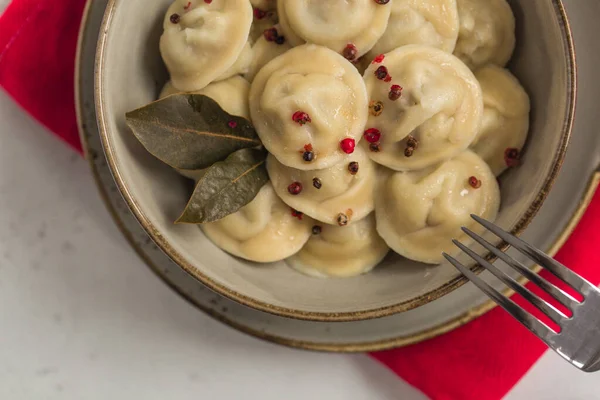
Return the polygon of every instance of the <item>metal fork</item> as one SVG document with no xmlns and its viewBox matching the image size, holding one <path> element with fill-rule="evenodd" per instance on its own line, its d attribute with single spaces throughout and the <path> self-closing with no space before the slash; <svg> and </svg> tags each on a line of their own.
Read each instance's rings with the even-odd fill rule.
<svg viewBox="0 0 600 400">
<path fill-rule="evenodd" d="M 533 272 L 518 261 L 512 258 L 478 235 L 466 228 L 462 228 L 465 233 L 497 257 L 548 293 L 557 301 L 572 312 L 572 316 L 568 316 L 558 309 L 535 294 L 479 255 L 457 240 L 453 241 L 455 245 L 517 293 L 530 302 L 554 322 L 560 329 L 558 333 L 485 282 L 469 269 L 444 252 L 444 257 L 479 288 L 561 356 L 576 367 L 586 372 L 594 372 L 600 370 L 600 290 L 596 287 L 563 265 L 527 243 L 478 216 L 472 215 L 473 219 L 497 236 L 566 283 L 582 296 L 583 300 L 579 301 L 569 294 Z"/>
</svg>

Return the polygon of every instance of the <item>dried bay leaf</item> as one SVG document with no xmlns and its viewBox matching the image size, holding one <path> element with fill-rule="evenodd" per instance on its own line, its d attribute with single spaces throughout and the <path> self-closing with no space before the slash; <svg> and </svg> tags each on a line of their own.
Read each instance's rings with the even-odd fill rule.
<svg viewBox="0 0 600 400">
<path fill-rule="evenodd" d="M 236 212 L 254 199 L 260 190 L 269 180 L 265 164 L 267 154 L 264 150 L 250 149 L 244 149 L 231 154 L 225 161 L 216 163 L 207 169 L 198 181 L 186 208 L 176 223 L 195 224 L 214 222 Z"/>
<path fill-rule="evenodd" d="M 159 100 L 126 114 L 127 124 L 144 147 L 153 155 L 165 163 L 177 169 L 192 170 L 204 169 L 224 159 L 237 150 L 256 147 L 261 144 L 260 140 L 251 122 L 244 118 L 228 114 L 212 99 L 204 95 L 180 93 Z"/>
</svg>

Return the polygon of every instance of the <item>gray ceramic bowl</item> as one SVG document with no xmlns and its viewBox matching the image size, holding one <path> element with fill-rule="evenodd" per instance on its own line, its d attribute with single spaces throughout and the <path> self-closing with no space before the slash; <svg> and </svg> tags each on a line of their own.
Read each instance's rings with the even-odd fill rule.
<svg viewBox="0 0 600 400">
<path fill-rule="evenodd" d="M 391 255 L 370 274 L 350 279 L 319 280 L 301 275 L 281 263 L 260 266 L 230 256 L 211 243 L 197 227 L 174 225 L 174 221 L 185 205 L 189 189 L 189 183 L 145 151 L 125 125 L 125 112 L 153 101 L 168 78 L 158 50 L 163 17 L 170 0 L 111 0 L 108 5 L 98 46 L 95 95 L 100 132 L 108 162 L 118 186 L 133 213 L 158 246 L 186 271 L 217 292 L 252 308 L 288 317 L 324 321 L 348 321 L 380 317 L 409 310 L 432 301 L 457 288 L 465 282 L 450 265 L 426 266 Z M 510 67 L 529 93 L 532 101 L 531 130 L 521 166 L 501 176 L 502 206 L 497 224 L 517 234 L 523 231 L 538 211 L 559 172 L 567 147 L 573 121 L 576 85 L 574 49 L 564 8 L 559 0 L 546 1 L 514 0 L 510 2 L 517 19 L 517 48 Z"/>
</svg>

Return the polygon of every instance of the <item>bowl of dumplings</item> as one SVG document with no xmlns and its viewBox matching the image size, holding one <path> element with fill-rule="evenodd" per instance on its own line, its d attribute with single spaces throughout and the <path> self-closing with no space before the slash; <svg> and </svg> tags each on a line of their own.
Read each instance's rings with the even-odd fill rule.
<svg viewBox="0 0 600 400">
<path fill-rule="evenodd" d="M 442 252 L 457 255 L 452 238 L 470 244 L 461 226 L 480 232 L 470 216 L 476 214 L 518 235 L 523 232 L 541 207 L 561 167 L 571 133 L 576 92 L 575 57 L 567 17 L 560 1 L 454 0 L 134 0 L 109 2 L 97 52 L 96 99 L 100 132 L 108 164 L 128 206 L 156 244 L 194 278 L 220 294 L 255 309 L 286 317 L 319 321 L 352 321 L 381 317 L 410 310 L 438 299 L 466 282 L 442 257 Z"/>
</svg>

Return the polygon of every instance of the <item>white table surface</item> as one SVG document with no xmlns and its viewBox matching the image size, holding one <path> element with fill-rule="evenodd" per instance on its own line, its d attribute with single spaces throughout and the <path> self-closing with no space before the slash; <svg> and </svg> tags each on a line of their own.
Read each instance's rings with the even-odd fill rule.
<svg viewBox="0 0 600 400">
<path fill-rule="evenodd" d="M 363 355 L 332 355 L 293 350 L 266 343 L 237 332 L 209 318 L 185 302 L 156 278 L 131 249 L 117 229 L 99 197 L 86 163 L 76 154 L 26 115 L 0 90 L 0 400 L 58 399 L 145 399 L 257 399 L 266 400 L 325 399 L 332 400 L 425 399 L 423 395 L 399 379 L 385 368 Z M 547 353 L 509 395 L 507 399 L 600 399 L 600 376 L 582 374 L 551 353 Z M 0 0 L 1 11 L 8 0 Z"/>
</svg>

